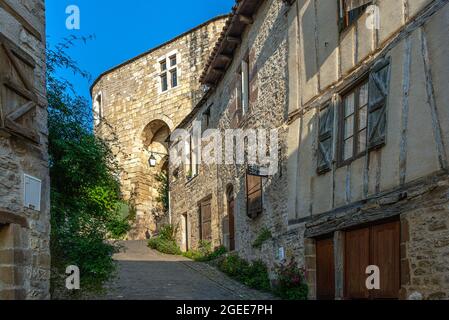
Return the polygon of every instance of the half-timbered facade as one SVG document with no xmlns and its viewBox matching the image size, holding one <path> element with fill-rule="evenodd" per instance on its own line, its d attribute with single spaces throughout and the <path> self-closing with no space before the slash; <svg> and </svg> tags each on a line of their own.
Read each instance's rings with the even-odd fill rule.
<svg viewBox="0 0 449 320">
<path fill-rule="evenodd" d="M 302 245 L 296 252 L 306 266 L 312 299 L 407 299 L 411 294 L 427 299 L 449 298 L 448 266 L 449 196 L 448 156 L 449 152 L 448 65 L 449 45 L 447 38 L 449 10 L 448 1 L 434 0 L 378 1 L 294 0 L 289 13 L 289 136 L 288 195 L 289 231 L 285 237 L 297 234 Z M 381 288 L 371 289 L 365 282 L 376 267 L 379 272 Z"/>
</svg>

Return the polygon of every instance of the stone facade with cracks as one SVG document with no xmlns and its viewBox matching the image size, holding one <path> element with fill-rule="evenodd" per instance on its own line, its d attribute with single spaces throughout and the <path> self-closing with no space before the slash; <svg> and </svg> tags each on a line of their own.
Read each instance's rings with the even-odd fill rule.
<svg viewBox="0 0 449 320">
<path fill-rule="evenodd" d="M 157 224 L 167 223 L 169 218 L 163 211 L 158 200 L 158 184 L 155 175 L 166 169 L 168 149 L 167 140 L 170 133 L 191 110 L 204 94 L 198 79 L 205 63 L 223 28 L 226 15 L 211 20 L 169 41 L 102 74 L 95 82 L 91 90 L 95 120 L 95 128 L 97 135 L 112 143 L 114 153 L 122 170 L 120 178 L 123 194 L 135 207 L 136 215 L 133 227 L 127 238 L 132 239 L 145 239 L 157 233 Z M 152 152 L 157 162 L 156 167 L 150 167 L 149 162 Z"/>
<path fill-rule="evenodd" d="M 21 1 L 1 0 L 0 5 L 0 300 L 49 299 L 50 271 L 50 188 L 47 146 L 47 107 L 45 81 L 45 9 L 43 0 Z"/>
</svg>

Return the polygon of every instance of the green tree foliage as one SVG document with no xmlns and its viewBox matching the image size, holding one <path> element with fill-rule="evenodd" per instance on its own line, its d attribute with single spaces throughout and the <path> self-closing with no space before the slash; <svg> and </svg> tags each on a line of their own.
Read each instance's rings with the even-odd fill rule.
<svg viewBox="0 0 449 320">
<path fill-rule="evenodd" d="M 167 172 L 163 171 L 155 175 L 155 179 L 159 182 L 158 192 L 158 196 L 156 200 L 161 206 L 166 214 L 169 210 L 169 183 L 168 176 Z"/>
<path fill-rule="evenodd" d="M 99 288 L 114 274 L 115 266 L 111 256 L 117 249 L 116 245 L 107 239 L 117 239 L 123 237 L 131 227 L 125 213 L 128 205 L 122 201 L 118 177 L 118 167 L 108 144 L 94 135 L 91 128 L 92 118 L 88 101 L 75 93 L 71 84 L 67 81 L 57 76 L 57 72 L 62 69 L 67 69 L 87 79 L 88 74 L 79 69 L 74 61 L 65 53 L 76 39 L 72 38 L 47 51 L 47 79 L 49 143 L 49 159 L 51 183 L 51 215 L 52 293 L 64 289 L 65 268 L 69 265 L 75 265 L 80 268 L 81 278 L 81 289 L 88 291 Z"/>
</svg>

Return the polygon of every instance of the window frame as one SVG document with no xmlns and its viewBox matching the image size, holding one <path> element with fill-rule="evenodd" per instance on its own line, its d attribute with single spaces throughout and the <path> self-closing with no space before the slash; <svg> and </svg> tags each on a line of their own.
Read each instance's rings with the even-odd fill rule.
<svg viewBox="0 0 449 320">
<path fill-rule="evenodd" d="M 193 179 L 199 175 L 199 163 L 194 164 L 194 157 L 196 158 L 196 162 L 198 162 L 198 155 L 195 156 L 196 148 L 199 148 L 198 147 L 194 142 L 195 138 L 194 140 L 193 130 L 191 130 L 189 136 L 189 143 L 188 141 L 189 149 L 189 159 L 188 170 L 190 174 L 191 175 L 187 174 L 187 180 L 189 181 Z"/>
<path fill-rule="evenodd" d="M 103 112 L 103 96 L 102 92 L 100 92 L 95 96 L 93 106 L 93 111 L 94 125 L 95 127 L 98 126 L 102 123 L 104 115 Z"/>
<path fill-rule="evenodd" d="M 349 15 L 351 11 L 347 11 L 346 8 L 346 0 L 338 0 L 338 19 L 339 29 L 340 33 L 341 33 L 348 29 L 352 26 L 363 16 L 366 11 L 367 8 L 371 5 L 373 5 L 373 1 L 370 3 L 363 5 L 362 6 L 352 10 L 353 11 L 357 10 L 357 16 L 350 20 L 350 15 Z"/>
<path fill-rule="evenodd" d="M 359 149 L 359 135 L 361 131 L 359 127 L 360 111 L 361 107 L 359 102 L 360 96 L 360 88 L 365 85 L 367 86 L 367 96 L 369 92 L 369 75 L 367 74 L 362 77 L 343 92 L 339 94 L 340 100 L 338 107 L 338 138 L 337 151 L 338 153 L 337 158 L 338 167 L 343 167 L 364 156 L 369 152 L 368 141 L 368 112 L 369 102 L 364 106 L 367 108 L 366 125 L 365 129 L 366 131 L 366 143 L 365 150 L 361 151 Z M 355 92 L 354 103 L 354 112 L 353 134 L 352 136 L 353 140 L 352 155 L 349 159 L 344 159 L 345 125 L 345 121 L 347 117 L 345 113 L 345 98 L 351 94 Z"/>
<path fill-rule="evenodd" d="M 246 215 L 251 219 L 255 219 L 262 214 L 263 214 L 264 208 L 263 191 L 264 193 L 263 186 L 263 177 L 259 176 L 250 175 L 247 171 L 245 177 L 246 180 L 245 183 L 245 187 L 246 209 Z M 250 197 L 260 191 L 260 211 L 254 216 L 250 215 Z M 255 191 L 249 190 L 249 180 L 250 176 L 259 179 L 260 181 L 257 185 L 261 188 Z"/>
<path fill-rule="evenodd" d="M 250 109 L 250 72 L 249 55 L 247 54 L 241 61 L 240 65 L 237 71 L 239 84 L 237 85 L 236 92 L 238 104 L 237 109 L 241 109 L 242 117 L 249 113 Z"/>
<path fill-rule="evenodd" d="M 161 94 L 165 93 L 175 88 L 179 87 L 179 55 L 178 53 L 172 53 L 174 54 L 169 54 L 163 57 L 158 60 L 159 66 L 160 91 Z M 174 81 L 174 76 L 176 77 L 176 81 Z"/>
</svg>

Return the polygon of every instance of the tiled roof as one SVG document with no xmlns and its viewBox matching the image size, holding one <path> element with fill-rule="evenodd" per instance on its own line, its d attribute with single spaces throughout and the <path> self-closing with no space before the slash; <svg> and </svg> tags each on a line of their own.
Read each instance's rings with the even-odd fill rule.
<svg viewBox="0 0 449 320">
<path fill-rule="evenodd" d="M 224 28 L 206 64 L 206 66 L 200 78 L 201 83 L 213 86 L 219 81 L 231 63 L 232 61 L 235 49 L 240 45 L 241 37 L 247 26 L 253 22 L 253 16 L 264 0 L 236 0 L 236 2 L 232 9 L 232 11 L 227 20 Z"/>
</svg>

